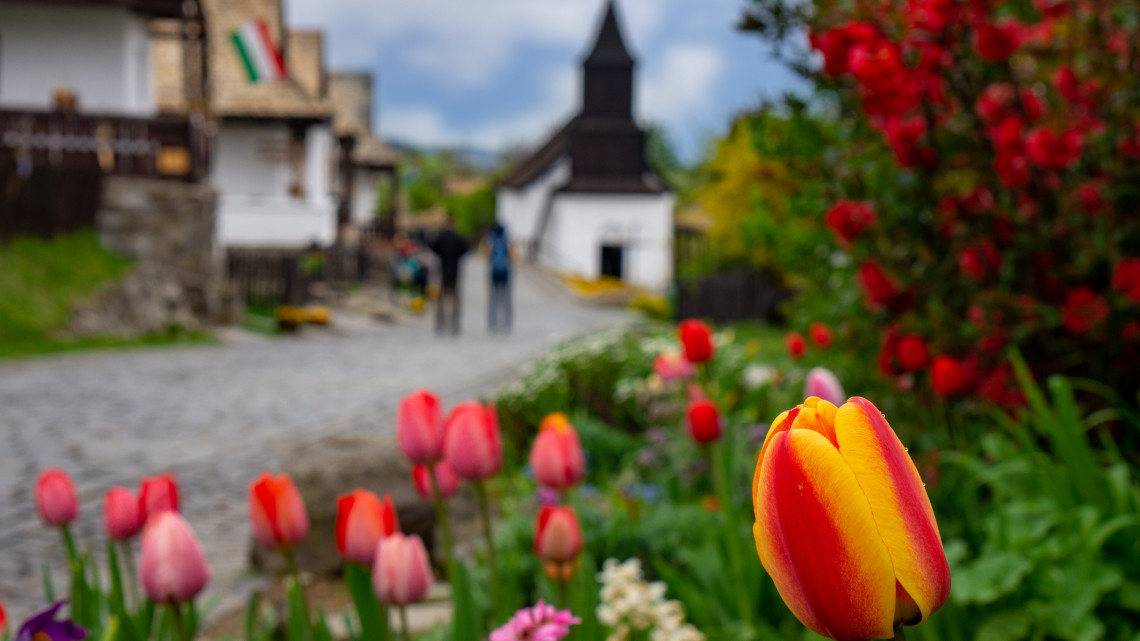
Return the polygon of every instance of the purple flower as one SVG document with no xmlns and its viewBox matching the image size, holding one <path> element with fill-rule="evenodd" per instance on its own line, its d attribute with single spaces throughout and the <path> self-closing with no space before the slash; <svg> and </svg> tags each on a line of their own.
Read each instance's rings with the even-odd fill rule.
<svg viewBox="0 0 1140 641">
<path fill-rule="evenodd" d="M 55 617 L 58 611 L 68 600 L 61 600 L 27 620 L 18 631 L 15 641 L 78 641 L 87 637 L 87 631 L 69 620 L 56 621 Z"/>
<path fill-rule="evenodd" d="M 489 641 L 557 641 L 569 634 L 569 626 L 582 622 L 568 610 L 559 611 L 554 607 L 540 600 L 533 608 L 522 608 L 503 626 L 491 632 Z"/>
<path fill-rule="evenodd" d="M 536 492 L 536 496 L 539 506 L 556 505 L 560 504 L 560 495 L 558 491 L 552 488 L 544 486 L 540 486 Z"/>
</svg>

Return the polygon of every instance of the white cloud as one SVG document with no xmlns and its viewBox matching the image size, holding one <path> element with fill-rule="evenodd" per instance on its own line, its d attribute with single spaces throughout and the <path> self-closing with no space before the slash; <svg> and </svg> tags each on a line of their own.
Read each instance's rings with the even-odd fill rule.
<svg viewBox="0 0 1140 641">
<path fill-rule="evenodd" d="M 578 106 L 577 92 L 579 87 L 576 68 L 566 68 L 547 72 L 543 76 L 543 94 L 539 104 L 522 111 L 505 113 L 498 117 L 473 126 L 458 129 L 448 125 L 438 109 L 430 106 L 395 106 L 387 108 L 381 120 L 381 136 L 426 147 L 451 146 L 457 145 L 499 150 L 517 146 L 529 146 L 537 144 L 553 129 L 562 125 Z"/>
<path fill-rule="evenodd" d="M 673 127 L 705 123 L 708 114 L 715 102 L 714 90 L 725 68 L 725 61 L 722 53 L 712 45 L 702 44 L 677 44 L 668 48 L 637 86 L 636 102 L 638 114 L 650 121 Z"/>
<path fill-rule="evenodd" d="M 478 87 L 492 80 L 508 65 L 515 50 L 523 45 L 538 45 L 578 52 L 587 45 L 603 5 L 601 0 L 295 0 L 289 7 L 288 21 L 295 25 L 319 26 L 329 32 L 328 51 L 332 65 L 357 67 L 371 64 L 381 53 L 392 57 L 394 63 L 406 64 L 427 74 L 440 85 L 461 88 Z M 645 42 L 661 21 L 668 4 L 667 0 L 624 0 L 618 7 L 628 35 L 635 42 Z"/>
</svg>

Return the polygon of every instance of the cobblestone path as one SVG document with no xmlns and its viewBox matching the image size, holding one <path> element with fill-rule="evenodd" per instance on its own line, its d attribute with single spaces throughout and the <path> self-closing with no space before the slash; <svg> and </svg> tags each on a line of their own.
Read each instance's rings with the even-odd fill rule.
<svg viewBox="0 0 1140 641">
<path fill-rule="evenodd" d="M 485 332 L 486 289 L 484 265 L 472 259 L 466 271 L 464 287 L 464 333 L 458 338 L 436 338 L 429 320 L 339 335 L 313 333 L 253 344 L 192 346 L 69 355 L 0 364 L 0 596 L 12 621 L 19 621 L 41 602 L 41 561 L 61 558 L 60 538 L 40 525 L 34 512 L 33 485 L 39 469 L 57 465 L 71 472 L 83 502 L 77 536 L 102 547 L 102 492 L 115 483 L 134 488 L 141 476 L 172 470 L 183 486 L 184 511 L 205 544 L 218 586 L 232 585 L 244 571 L 248 542 L 245 490 L 249 480 L 263 469 L 273 469 L 296 442 L 354 430 L 391 431 L 397 399 L 418 386 L 438 390 L 447 405 L 493 391 L 553 342 L 617 324 L 629 318 L 625 312 L 584 306 L 567 298 L 542 276 L 522 271 L 514 284 L 516 323 L 512 336 L 490 336 Z"/>
</svg>

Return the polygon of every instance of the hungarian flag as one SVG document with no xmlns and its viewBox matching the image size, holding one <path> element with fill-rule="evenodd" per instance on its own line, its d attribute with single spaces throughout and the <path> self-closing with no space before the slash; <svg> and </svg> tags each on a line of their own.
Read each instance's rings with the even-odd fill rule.
<svg viewBox="0 0 1140 641">
<path fill-rule="evenodd" d="M 250 82 L 257 83 L 278 80 L 285 76 L 285 66 L 281 51 L 274 44 L 266 24 L 263 20 L 252 20 L 245 23 L 231 34 L 231 38 L 248 74 Z"/>
</svg>

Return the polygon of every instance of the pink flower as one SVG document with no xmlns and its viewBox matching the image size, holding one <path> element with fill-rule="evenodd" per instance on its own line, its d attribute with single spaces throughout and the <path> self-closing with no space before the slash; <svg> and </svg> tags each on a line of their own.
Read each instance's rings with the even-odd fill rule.
<svg viewBox="0 0 1140 641">
<path fill-rule="evenodd" d="M 460 478 L 473 481 L 482 481 L 490 478 L 497 474 L 502 464 L 502 445 L 496 410 L 494 406 L 472 401 L 458 405 L 451 412 L 446 421 L 444 443 L 444 455 L 450 466 Z"/>
<path fill-rule="evenodd" d="M 418 390 L 400 400 L 397 412 L 397 420 L 396 435 L 399 446 L 407 458 L 414 463 L 427 463 L 436 461 L 442 456 L 443 444 L 443 418 L 439 398 L 427 390 Z"/>
<path fill-rule="evenodd" d="M 654 371 L 663 381 L 667 382 L 675 380 L 684 380 L 693 376 L 694 370 L 692 363 L 680 354 L 673 352 L 663 352 L 656 357 L 653 362 Z"/>
<path fill-rule="evenodd" d="M 140 572 L 142 583 L 149 599 L 160 604 L 180 604 L 191 600 L 203 589 L 210 579 L 211 571 L 207 564 L 202 546 L 190 527 L 179 513 L 169 510 L 158 513 L 149 520 L 142 534 Z"/>
<path fill-rule="evenodd" d="M 445 460 L 441 460 L 433 466 L 436 481 L 442 499 L 450 498 L 460 490 L 460 480 Z M 428 466 L 423 464 L 416 464 L 413 468 L 413 480 L 420 497 L 427 501 L 434 501 L 430 475 Z"/>
<path fill-rule="evenodd" d="M 580 623 L 581 619 L 577 618 L 568 610 L 559 611 L 553 606 L 540 600 L 535 606 L 521 609 L 504 625 L 490 633 L 489 641 L 557 641 L 568 635 L 570 626 Z"/>
<path fill-rule="evenodd" d="M 144 523 L 151 517 L 163 511 L 179 511 L 179 488 L 174 476 L 168 473 L 164 473 L 154 477 L 143 478 L 140 484 L 139 496 L 141 517 Z"/>
<path fill-rule="evenodd" d="M 109 537 L 114 540 L 121 541 L 129 540 L 141 529 L 143 522 L 139 501 L 131 491 L 124 487 L 114 487 L 106 492 L 104 500 L 104 517 L 105 527 Z"/>
<path fill-rule="evenodd" d="M 556 412 L 544 418 L 539 427 L 539 433 L 534 442 L 529 459 L 535 477 L 539 484 L 562 490 L 571 488 L 581 482 L 585 473 L 585 458 L 577 433 L 564 413 Z"/>
<path fill-rule="evenodd" d="M 35 503 L 40 516 L 44 523 L 50 526 L 65 526 L 71 522 L 77 517 L 79 509 L 79 503 L 74 483 L 66 471 L 56 468 L 48 468 L 41 473 L 35 485 Z"/>
<path fill-rule="evenodd" d="M 824 367 L 813 367 L 808 373 L 805 382 L 804 398 L 817 397 L 838 406 L 842 406 L 846 399 L 842 385 L 834 373 Z"/>
<path fill-rule="evenodd" d="M 432 584 L 433 579 L 426 550 L 419 535 L 406 536 L 397 532 L 379 540 L 374 557 L 373 576 L 374 592 L 380 601 L 388 605 L 398 605 L 403 606 L 420 601 L 425 597 Z"/>
</svg>

